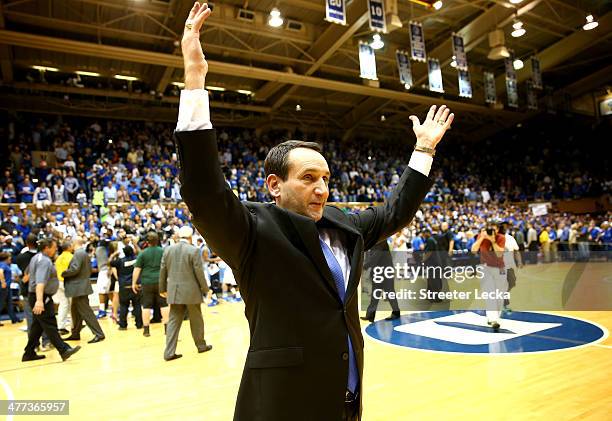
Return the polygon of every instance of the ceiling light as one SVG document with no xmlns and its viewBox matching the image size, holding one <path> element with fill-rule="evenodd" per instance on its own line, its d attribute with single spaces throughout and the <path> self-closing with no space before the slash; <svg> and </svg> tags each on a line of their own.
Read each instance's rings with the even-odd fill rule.
<svg viewBox="0 0 612 421">
<path fill-rule="evenodd" d="M 268 21 L 268 25 L 272 27 L 278 27 L 282 26 L 284 21 L 278 8 L 275 7 L 271 10 Z"/>
<path fill-rule="evenodd" d="M 130 76 L 123 75 L 117 74 L 113 76 L 115 77 L 114 78 L 122 80 L 133 81 L 139 80 L 138 79 L 138 78 Z"/>
<path fill-rule="evenodd" d="M 380 121 L 383 122 L 387 119 L 386 118 L 384 114 L 380 116 Z"/>
<path fill-rule="evenodd" d="M 436 10 L 438 10 L 442 8 L 443 4 L 443 2 L 441 1 L 437 1 L 433 3 L 433 8 Z"/>
<path fill-rule="evenodd" d="M 526 32 L 526 31 L 523 27 L 523 22 L 520 21 L 516 19 L 512 26 L 514 29 L 514 31 L 512 31 L 511 35 L 516 38 L 523 36 Z"/>
<path fill-rule="evenodd" d="M 597 27 L 598 26 L 598 22 L 594 20 L 594 18 L 592 14 L 588 14 L 590 15 L 586 16 L 586 22 L 584 26 L 583 27 L 584 30 L 591 30 Z"/>
<path fill-rule="evenodd" d="M 506 58 L 510 57 L 510 54 L 508 50 L 505 46 L 499 46 L 491 49 L 487 57 L 492 60 L 497 60 Z"/>
<path fill-rule="evenodd" d="M 207 91 L 208 90 L 217 91 L 225 91 L 226 89 L 222 87 L 210 86 L 206 86 Z"/>
<path fill-rule="evenodd" d="M 34 65 L 33 64 L 32 68 L 37 70 L 42 71 L 58 72 L 60 70 L 57 68 L 44 66 Z"/>
<path fill-rule="evenodd" d="M 456 68 L 457 67 L 456 56 L 453 56 L 452 59 L 451 63 L 450 61 L 450 66 L 454 68 Z"/>
<path fill-rule="evenodd" d="M 510 3 L 515 4 L 519 4 L 524 0 L 510 0 Z"/>
<path fill-rule="evenodd" d="M 302 109 L 301 105 L 299 104 L 298 103 L 295 107 L 295 111 L 300 112 Z"/>
<path fill-rule="evenodd" d="M 75 74 L 83 76 L 87 76 L 98 77 L 101 75 L 99 73 L 86 71 L 75 71 Z"/>
<path fill-rule="evenodd" d="M 513 62 L 513 66 L 515 70 L 518 70 L 523 68 L 524 66 L 524 64 L 522 60 L 520 59 L 515 59 Z"/>
<path fill-rule="evenodd" d="M 370 44 L 370 47 L 376 50 L 380 49 L 384 47 L 384 43 L 382 40 L 380 35 L 378 34 L 374 34 L 373 36 L 373 40 Z"/>
<path fill-rule="evenodd" d="M 411 85 L 407 83 L 405 85 L 404 83 L 404 87 L 407 91 L 408 90 L 411 88 Z"/>
<path fill-rule="evenodd" d="M 171 82 L 171 84 L 181 88 L 184 88 L 185 84 L 182 82 Z"/>
<path fill-rule="evenodd" d="M 235 92 L 237 92 L 241 94 L 248 95 L 252 95 L 253 93 L 253 92 L 249 90 L 244 90 L 240 89 Z"/>
</svg>

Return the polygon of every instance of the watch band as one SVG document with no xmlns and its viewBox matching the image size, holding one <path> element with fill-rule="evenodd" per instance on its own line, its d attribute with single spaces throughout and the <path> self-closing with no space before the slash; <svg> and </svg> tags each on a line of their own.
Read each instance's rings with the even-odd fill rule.
<svg viewBox="0 0 612 421">
<path fill-rule="evenodd" d="M 430 155 L 433 157 L 434 157 L 436 152 L 435 149 L 431 148 L 424 147 L 424 146 L 415 145 L 414 151 L 422 152 Z"/>
</svg>

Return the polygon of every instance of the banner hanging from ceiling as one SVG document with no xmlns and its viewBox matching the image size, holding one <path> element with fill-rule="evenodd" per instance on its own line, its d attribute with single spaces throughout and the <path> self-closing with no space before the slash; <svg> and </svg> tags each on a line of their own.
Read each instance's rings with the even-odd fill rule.
<svg viewBox="0 0 612 421">
<path fill-rule="evenodd" d="M 516 72 L 514 68 L 514 53 L 510 51 L 510 57 L 505 58 L 505 72 L 507 95 L 508 105 L 509 107 L 518 108 L 518 90 Z"/>
<path fill-rule="evenodd" d="M 462 70 L 458 70 L 459 97 L 472 98 L 472 90 L 469 72 Z"/>
<path fill-rule="evenodd" d="M 495 77 L 492 72 L 483 72 L 484 78 L 484 82 L 485 102 L 488 104 L 495 104 L 497 99 L 496 96 L 496 88 Z"/>
<path fill-rule="evenodd" d="M 396 50 L 396 59 L 397 63 L 400 82 L 403 84 L 406 89 L 410 89 L 413 83 L 409 56 L 408 52 L 403 50 Z"/>
<path fill-rule="evenodd" d="M 427 59 L 426 54 L 425 46 L 424 35 L 423 29 L 421 24 L 417 22 L 410 22 L 410 35 L 411 55 L 411 59 L 417 61 L 426 62 Z"/>
<path fill-rule="evenodd" d="M 361 78 L 365 79 L 374 80 L 378 80 L 376 72 L 376 63 L 374 50 L 366 43 L 360 41 L 359 48 L 360 76 Z"/>
<path fill-rule="evenodd" d="M 530 110 L 538 110 L 538 101 L 536 91 L 534 90 L 532 81 L 528 81 L 526 82 L 527 92 L 527 108 Z"/>
<path fill-rule="evenodd" d="M 534 57 L 531 58 L 532 72 L 532 84 L 534 89 L 543 89 L 543 86 L 541 68 L 540 63 L 538 58 Z"/>
<path fill-rule="evenodd" d="M 453 33 L 452 37 L 452 41 L 453 53 L 456 64 L 456 69 L 464 71 L 468 71 L 468 67 L 467 56 L 465 51 L 464 44 L 462 36 Z"/>
<path fill-rule="evenodd" d="M 346 4 L 345 0 L 326 0 L 326 16 L 325 20 L 329 22 L 344 25 L 346 25 Z"/>
<path fill-rule="evenodd" d="M 386 25 L 384 4 L 384 0 L 368 0 L 369 18 L 369 25 L 371 31 L 380 32 L 386 33 L 387 30 Z"/>
<path fill-rule="evenodd" d="M 443 87 L 442 76 L 439 60 L 431 58 L 427 60 L 428 64 L 429 85 L 429 89 L 434 92 L 444 93 Z"/>
</svg>

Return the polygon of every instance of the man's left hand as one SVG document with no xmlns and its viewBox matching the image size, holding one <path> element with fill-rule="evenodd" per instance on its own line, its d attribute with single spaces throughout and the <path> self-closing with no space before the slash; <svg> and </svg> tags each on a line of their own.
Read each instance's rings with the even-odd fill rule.
<svg viewBox="0 0 612 421">
<path fill-rule="evenodd" d="M 160 292 L 159 295 L 164 298 L 167 298 L 167 292 Z"/>
<path fill-rule="evenodd" d="M 421 124 L 417 116 L 412 115 L 408 118 L 413 122 L 413 130 L 417 138 L 416 145 L 428 148 L 434 149 L 441 140 L 446 131 L 448 130 L 454 118 L 454 114 L 450 113 L 450 109 L 443 104 L 436 112 L 436 104 L 430 107 L 425 121 Z"/>
</svg>

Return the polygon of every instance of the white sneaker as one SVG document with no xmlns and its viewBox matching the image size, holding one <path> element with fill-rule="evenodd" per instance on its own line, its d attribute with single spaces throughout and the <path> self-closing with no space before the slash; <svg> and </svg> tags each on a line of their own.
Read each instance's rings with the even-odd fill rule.
<svg viewBox="0 0 612 421">
<path fill-rule="evenodd" d="M 22 326 L 24 327 L 20 327 L 19 330 L 23 332 L 26 332 L 27 334 L 28 330 L 27 326 Z"/>
</svg>

